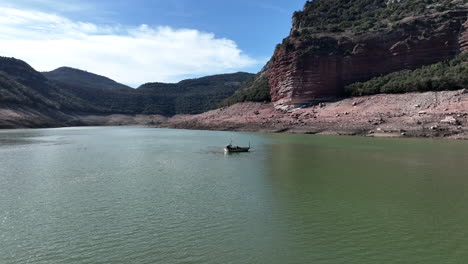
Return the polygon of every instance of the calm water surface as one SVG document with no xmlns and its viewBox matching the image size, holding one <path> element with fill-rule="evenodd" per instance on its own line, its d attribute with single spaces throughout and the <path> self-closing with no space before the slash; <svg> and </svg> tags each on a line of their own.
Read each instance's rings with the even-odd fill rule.
<svg viewBox="0 0 468 264">
<path fill-rule="evenodd" d="M 299 135 L 275 135 L 139 128 L 83 128 L 0 131 L 0 264 L 48 263 L 73 264 L 124 263 L 331 263 L 381 264 L 388 263 L 468 263 L 468 142 L 458 141 L 403 139 L 375 139 L 355 137 L 330 137 Z M 254 152 L 227 156 L 220 148 L 231 140 L 239 144 L 253 143 Z"/>
</svg>

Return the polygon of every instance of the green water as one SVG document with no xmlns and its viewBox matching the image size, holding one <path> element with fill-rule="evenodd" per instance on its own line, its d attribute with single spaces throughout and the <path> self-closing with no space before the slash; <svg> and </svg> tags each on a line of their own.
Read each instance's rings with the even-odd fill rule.
<svg viewBox="0 0 468 264">
<path fill-rule="evenodd" d="M 109 263 L 315 263 L 377 264 L 394 263 L 468 263 L 468 142 L 422 139 L 376 139 L 356 137 L 331 137 L 299 135 L 275 135 L 139 128 L 84 128 L 0 131 L 0 264 L 45 263 L 88 264 Z M 240 145 L 251 141 L 254 149 L 251 153 L 225 155 L 220 148 L 231 140 Z"/>
</svg>

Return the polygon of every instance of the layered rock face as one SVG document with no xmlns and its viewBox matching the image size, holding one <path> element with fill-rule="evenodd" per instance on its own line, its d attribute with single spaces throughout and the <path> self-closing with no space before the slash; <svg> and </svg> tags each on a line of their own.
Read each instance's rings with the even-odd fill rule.
<svg viewBox="0 0 468 264">
<path fill-rule="evenodd" d="M 460 48 L 462 53 L 468 53 L 468 18 L 463 27 L 463 31 L 460 38 Z"/>
<path fill-rule="evenodd" d="M 374 77 L 405 69 L 414 69 L 426 65 L 453 58 L 461 52 L 468 52 L 468 10 L 454 10 L 426 16 L 408 18 L 401 21 L 391 31 L 358 34 L 341 33 L 311 34 L 306 40 L 296 37 L 292 33 L 285 43 L 277 47 L 269 66 L 269 82 L 272 100 L 277 108 L 286 109 L 303 104 L 328 100 L 342 96 L 345 85 L 358 81 L 364 81 Z M 423 26 L 426 22 L 435 19 L 443 21 L 435 27 L 428 28 Z M 301 28 L 293 28 L 292 32 L 299 32 Z"/>
</svg>

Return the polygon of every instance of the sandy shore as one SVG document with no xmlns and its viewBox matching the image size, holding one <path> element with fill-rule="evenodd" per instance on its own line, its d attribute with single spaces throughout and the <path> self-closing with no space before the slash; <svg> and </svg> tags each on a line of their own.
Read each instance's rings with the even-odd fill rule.
<svg viewBox="0 0 468 264">
<path fill-rule="evenodd" d="M 276 110 L 272 103 L 242 103 L 196 115 L 179 115 L 169 118 L 158 115 L 124 115 L 120 114 L 108 115 L 49 113 L 40 113 L 30 109 L 0 108 L 0 128 L 50 127 L 67 126 L 99 126 L 142 125 L 156 127 L 215 130 L 270 132 L 277 132 L 336 135 L 362 135 L 378 137 L 438 137 L 468 139 L 468 91 L 464 90 L 388 95 L 386 94 L 351 98 L 330 102 L 326 102 L 308 107 L 286 111 Z"/>
</svg>

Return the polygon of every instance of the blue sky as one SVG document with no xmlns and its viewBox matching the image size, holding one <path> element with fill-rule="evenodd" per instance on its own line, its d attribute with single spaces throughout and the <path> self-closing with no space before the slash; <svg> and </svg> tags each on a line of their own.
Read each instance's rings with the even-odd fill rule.
<svg viewBox="0 0 468 264">
<path fill-rule="evenodd" d="M 0 21 L 0 32 L 6 32 L 0 41 L 0 55 L 17 57 L 26 61 L 39 70 L 43 71 L 65 65 L 83 69 L 105 75 L 122 82 L 135 86 L 148 81 L 178 81 L 183 78 L 228 72 L 242 71 L 257 72 L 271 56 L 275 46 L 290 32 L 292 12 L 302 9 L 305 0 L 263 0 L 255 1 L 239 0 L 235 1 L 221 0 L 110 0 L 93 1 L 49 0 L 24 0 L 8 1 L 0 0 L 0 16 L 9 17 Z"/>
</svg>

